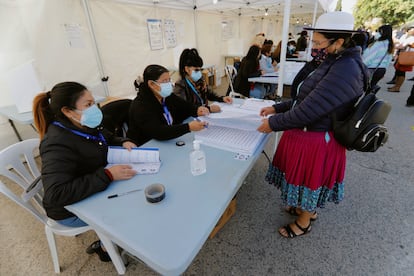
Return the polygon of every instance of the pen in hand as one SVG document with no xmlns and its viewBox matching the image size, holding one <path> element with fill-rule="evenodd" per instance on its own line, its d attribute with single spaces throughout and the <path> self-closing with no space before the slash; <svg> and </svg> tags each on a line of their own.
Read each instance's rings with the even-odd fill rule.
<svg viewBox="0 0 414 276">
<path fill-rule="evenodd" d="M 195 118 L 193 119 L 199 122 L 202 122 L 199 118 L 195 117 L 197 118 Z M 204 128 L 208 128 L 208 124 L 207 122 L 204 126 Z"/>
<path fill-rule="evenodd" d="M 137 190 L 133 190 L 126 192 L 116 194 L 110 195 L 107 197 L 109 199 L 118 197 L 122 196 L 127 195 L 134 192 L 140 191 L 143 189 L 135 189 Z"/>
</svg>

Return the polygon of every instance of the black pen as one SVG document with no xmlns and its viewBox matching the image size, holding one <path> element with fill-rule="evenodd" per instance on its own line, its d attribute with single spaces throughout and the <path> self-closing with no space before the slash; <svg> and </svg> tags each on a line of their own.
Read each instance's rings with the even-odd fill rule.
<svg viewBox="0 0 414 276">
<path fill-rule="evenodd" d="M 134 192 L 140 191 L 143 189 L 135 189 L 137 190 L 132 190 L 130 191 L 117 194 L 109 195 L 108 198 L 109 199 L 118 197 L 126 195 Z"/>
</svg>

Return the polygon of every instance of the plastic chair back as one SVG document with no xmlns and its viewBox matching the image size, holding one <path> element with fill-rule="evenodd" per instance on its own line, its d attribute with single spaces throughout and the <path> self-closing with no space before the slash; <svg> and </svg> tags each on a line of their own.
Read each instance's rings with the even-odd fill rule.
<svg viewBox="0 0 414 276">
<path fill-rule="evenodd" d="M 237 69 L 232 65 L 226 65 L 225 68 L 225 72 L 229 82 L 230 90 L 229 96 L 232 97 L 237 97 L 244 98 L 244 96 L 239 93 L 235 92 L 234 89 L 233 84 L 235 79 L 237 75 Z"/>
<path fill-rule="evenodd" d="M 55 221 L 47 217 L 46 213 L 42 205 L 43 191 L 43 184 L 41 180 L 40 172 L 36 163 L 35 155 L 37 156 L 40 139 L 36 138 L 22 141 L 12 145 L 0 151 L 0 175 L 7 180 L 0 181 L 0 192 L 30 213 L 38 220 L 45 225 L 45 230 L 54 265 L 55 272 L 60 274 L 60 270 L 54 234 L 66 236 L 75 236 L 84 232 L 91 230 L 90 226 L 78 227 L 67 227 L 59 224 Z"/>
</svg>

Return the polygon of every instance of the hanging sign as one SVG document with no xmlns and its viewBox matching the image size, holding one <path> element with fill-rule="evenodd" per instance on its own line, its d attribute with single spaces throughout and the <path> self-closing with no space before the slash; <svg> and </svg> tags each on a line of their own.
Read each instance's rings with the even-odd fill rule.
<svg viewBox="0 0 414 276">
<path fill-rule="evenodd" d="M 150 44 L 151 50 L 156 50 L 163 49 L 163 42 L 162 25 L 162 21 L 157 19 L 147 19 L 147 26 L 149 38 L 149 42 Z"/>
</svg>

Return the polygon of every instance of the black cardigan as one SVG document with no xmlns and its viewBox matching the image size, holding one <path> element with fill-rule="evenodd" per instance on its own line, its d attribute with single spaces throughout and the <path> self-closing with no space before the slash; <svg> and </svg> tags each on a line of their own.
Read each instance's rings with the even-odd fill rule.
<svg viewBox="0 0 414 276">
<path fill-rule="evenodd" d="M 183 135 L 190 132 L 189 125 L 181 123 L 190 116 L 197 117 L 197 107 L 174 94 L 172 94 L 165 98 L 165 103 L 173 119 L 172 125 L 168 125 L 167 120 L 165 119 L 162 105 L 148 87 L 142 87 L 130 106 L 129 117 L 129 123 L 127 137 L 133 139 L 139 146 L 152 139 L 163 140 L 169 140 Z"/>
</svg>

